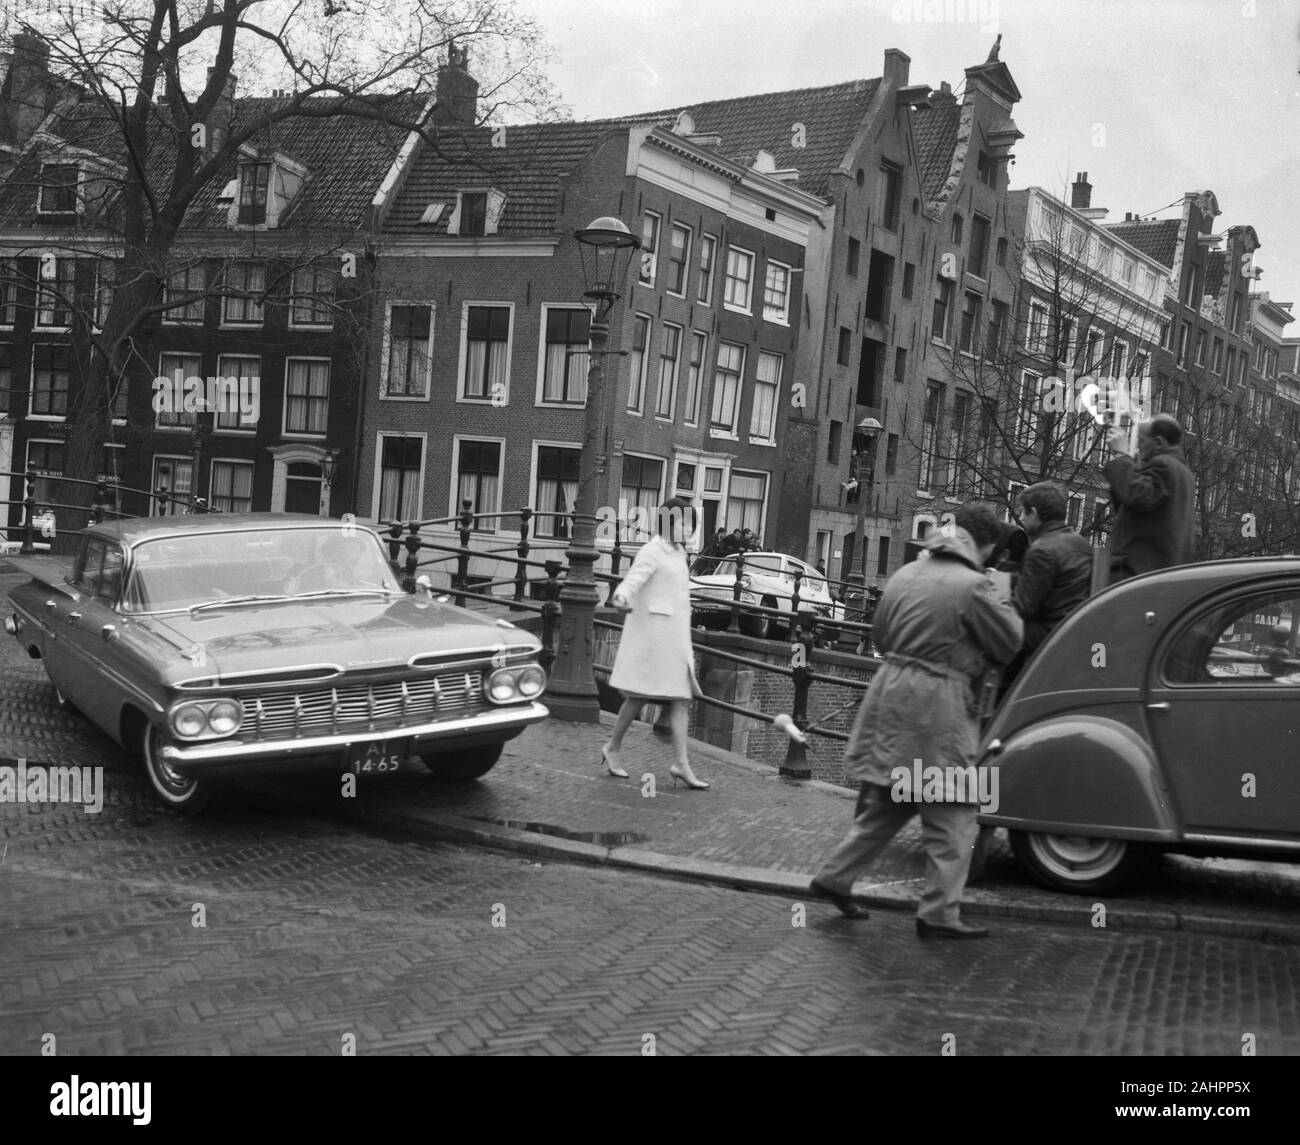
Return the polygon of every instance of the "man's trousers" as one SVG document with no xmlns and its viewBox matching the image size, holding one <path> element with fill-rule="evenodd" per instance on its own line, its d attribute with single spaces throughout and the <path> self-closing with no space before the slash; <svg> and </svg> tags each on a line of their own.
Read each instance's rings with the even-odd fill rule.
<svg viewBox="0 0 1300 1145">
<path fill-rule="evenodd" d="M 892 801 L 889 786 L 862 783 L 849 835 L 826 859 L 815 880 L 837 893 L 849 896 L 855 879 L 863 874 L 897 832 L 915 813 L 921 816 L 923 842 L 926 854 L 925 886 L 916 917 L 930 923 L 954 923 L 960 921 L 960 904 L 978 831 L 978 805 L 969 804 Z"/>
</svg>

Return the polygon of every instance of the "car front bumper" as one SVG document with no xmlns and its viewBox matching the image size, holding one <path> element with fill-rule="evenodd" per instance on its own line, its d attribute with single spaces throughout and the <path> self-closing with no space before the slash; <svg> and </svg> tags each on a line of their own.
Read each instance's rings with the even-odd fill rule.
<svg viewBox="0 0 1300 1145">
<path fill-rule="evenodd" d="M 245 770 L 274 770 L 313 766 L 327 767 L 341 759 L 350 745 L 387 741 L 411 740 L 411 752 L 418 755 L 423 748 L 439 746 L 470 747 L 509 740 L 529 725 L 549 717 L 549 710 L 538 701 L 425 724 L 270 741 L 243 741 L 237 736 L 221 740 L 192 743 L 167 742 L 160 749 L 161 761 L 184 777 L 199 777 Z"/>
</svg>

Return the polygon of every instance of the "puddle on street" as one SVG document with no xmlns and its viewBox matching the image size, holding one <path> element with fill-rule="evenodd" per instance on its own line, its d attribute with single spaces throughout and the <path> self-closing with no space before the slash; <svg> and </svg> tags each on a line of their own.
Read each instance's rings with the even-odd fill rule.
<svg viewBox="0 0 1300 1145">
<path fill-rule="evenodd" d="M 475 817 L 476 821 L 491 823 L 510 828 L 605 846 L 619 846 L 650 841 L 650 835 L 629 831 L 586 832 L 576 831 L 546 823 L 508 819 Z"/>
</svg>

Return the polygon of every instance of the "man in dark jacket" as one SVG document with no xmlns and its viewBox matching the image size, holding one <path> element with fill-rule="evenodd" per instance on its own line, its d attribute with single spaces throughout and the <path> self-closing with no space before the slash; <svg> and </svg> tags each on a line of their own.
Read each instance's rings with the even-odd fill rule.
<svg viewBox="0 0 1300 1145">
<path fill-rule="evenodd" d="M 1194 481 L 1181 446 L 1183 432 L 1178 422 L 1168 414 L 1159 414 L 1139 426 L 1137 460 L 1124 453 L 1128 434 L 1116 427 L 1107 432 L 1107 444 L 1120 454 L 1102 466 L 1117 510 L 1110 542 L 1110 583 L 1147 572 L 1193 561 Z"/>
<path fill-rule="evenodd" d="M 853 883 L 912 815 L 920 813 L 927 859 L 925 888 L 917 912 L 917 931 L 922 938 L 979 938 L 989 931 L 963 922 L 959 907 L 976 840 L 979 798 L 970 791 L 978 745 L 974 687 L 989 662 L 1006 663 L 1020 646 L 1023 625 L 1007 600 L 999 599 L 984 566 L 1001 539 L 1000 521 L 988 505 L 970 504 L 957 511 L 954 524 L 932 531 L 919 559 L 906 564 L 889 579 L 875 612 L 873 640 L 885 661 L 872 680 L 855 720 L 845 755 L 846 777 L 861 784 L 852 829 L 815 875 L 810 889 L 830 899 L 849 918 L 867 917 L 861 903 L 850 895 Z"/>
<path fill-rule="evenodd" d="M 1066 616 L 1086 600 L 1090 593 L 1093 558 L 1092 548 L 1085 539 L 1066 524 L 1067 500 L 1062 488 L 1050 482 L 1039 482 L 1020 493 L 1018 511 L 1024 530 L 1032 541 L 1022 561 L 1012 600 L 1025 625 L 1025 634 L 1020 661 L 1026 660 Z"/>
</svg>

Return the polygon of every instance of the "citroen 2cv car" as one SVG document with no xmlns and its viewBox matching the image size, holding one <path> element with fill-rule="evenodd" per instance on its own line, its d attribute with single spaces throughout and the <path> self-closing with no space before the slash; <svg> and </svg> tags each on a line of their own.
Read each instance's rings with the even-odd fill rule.
<svg viewBox="0 0 1300 1145">
<path fill-rule="evenodd" d="M 549 713 L 539 700 L 546 682 L 536 638 L 508 623 L 435 601 L 425 589 L 406 594 L 392 572 L 378 535 L 360 525 L 281 513 L 152 517 L 97 525 L 82 532 L 75 559 L 44 557 L 14 561 L 32 580 L 12 590 L 7 629 L 43 664 L 61 703 L 75 708 L 123 746 L 139 751 L 156 794 L 171 808 L 197 813 L 212 799 L 212 778 L 319 767 L 365 775 L 403 770 L 414 755 L 436 776 L 476 779 L 496 764 L 504 743 Z"/>
<path fill-rule="evenodd" d="M 1084 893 L 1117 889 L 1159 851 L 1300 861 L 1300 557 L 1278 557 L 1199 563 L 1147 574 L 1109 587 L 1087 601 L 1050 636 L 1017 678 L 985 732 L 980 762 L 998 769 L 999 803 L 979 820 L 987 827 L 1007 827 L 1015 857 L 1037 880 L 1051 887 Z"/>
</svg>

